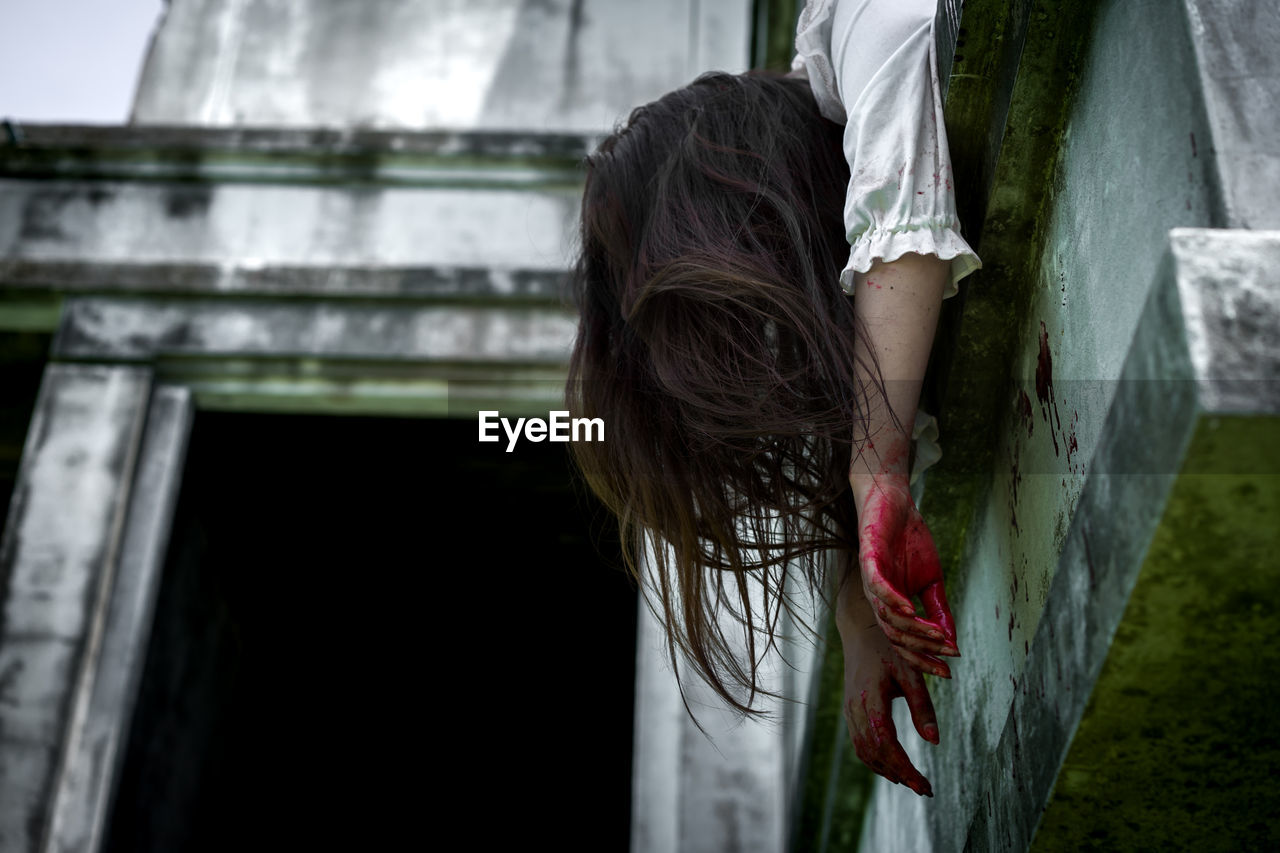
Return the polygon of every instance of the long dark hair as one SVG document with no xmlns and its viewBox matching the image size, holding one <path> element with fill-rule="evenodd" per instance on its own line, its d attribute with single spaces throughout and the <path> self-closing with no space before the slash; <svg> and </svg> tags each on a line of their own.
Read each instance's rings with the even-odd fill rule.
<svg viewBox="0 0 1280 853">
<path fill-rule="evenodd" d="M 604 419 L 607 441 L 572 446 L 588 484 L 618 518 L 629 566 L 665 627 L 673 663 L 680 653 L 731 706 L 752 714 L 762 694 L 759 663 L 777 642 L 780 615 L 789 608 L 787 573 L 802 571 L 810 591 L 824 590 L 824 552 L 833 548 L 856 554 L 856 518 L 847 480 L 852 440 L 865 421 L 865 393 L 856 379 L 855 314 L 837 279 L 849 252 L 842 225 L 842 206 L 849 177 L 838 126 L 822 118 L 805 80 L 752 72 L 744 75 L 711 74 L 640 108 L 588 158 L 581 217 L 581 252 L 571 280 L 581 320 L 569 370 L 568 402 L 575 415 Z M 729 612 L 743 633 L 739 644 L 727 635 L 718 615 Z"/>
</svg>

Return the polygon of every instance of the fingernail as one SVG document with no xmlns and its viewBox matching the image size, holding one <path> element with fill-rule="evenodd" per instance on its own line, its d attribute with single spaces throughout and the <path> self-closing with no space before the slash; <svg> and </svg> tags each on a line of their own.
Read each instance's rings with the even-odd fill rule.
<svg viewBox="0 0 1280 853">
<path fill-rule="evenodd" d="M 936 745 L 939 743 L 939 731 L 937 727 L 932 725 L 927 725 L 925 728 L 925 735 L 927 740 Z"/>
<path fill-rule="evenodd" d="M 928 631 L 928 636 L 933 639 L 938 640 L 944 639 L 941 632 L 934 630 Z"/>
<path fill-rule="evenodd" d="M 938 676 L 946 678 L 950 678 L 951 676 L 948 668 L 941 666 L 934 668 L 934 674 Z"/>
</svg>

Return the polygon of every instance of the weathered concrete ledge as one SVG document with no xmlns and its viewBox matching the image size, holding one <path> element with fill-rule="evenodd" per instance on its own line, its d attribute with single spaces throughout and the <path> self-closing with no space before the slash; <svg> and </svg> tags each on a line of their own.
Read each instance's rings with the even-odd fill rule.
<svg viewBox="0 0 1280 853">
<path fill-rule="evenodd" d="M 443 266 L 405 266 L 374 264 L 341 264 L 330 266 L 287 264 L 265 265 L 231 259 L 223 263 L 173 262 L 142 263 L 44 259 L 0 258 L 0 287 L 12 294 L 94 294 L 313 297 L 340 299 L 444 300 L 459 302 L 564 304 L 568 274 L 560 270 Z M 0 328 L 5 313 L 0 305 Z"/>
<path fill-rule="evenodd" d="M 293 357 L 348 360 L 500 362 L 559 365 L 566 360 L 576 327 L 576 318 L 568 311 L 531 308 L 499 309 L 463 306 L 392 306 L 314 301 L 274 302 L 195 299 L 168 300 L 80 297 L 67 300 L 53 346 L 54 357 L 74 360 L 150 362 L 161 356 L 210 357 Z"/>
<path fill-rule="evenodd" d="M 163 380 L 191 390 L 199 407 L 223 410 L 471 417 L 481 410 L 499 410 L 508 415 L 546 415 L 549 410 L 564 408 L 564 372 L 576 327 L 576 316 L 564 308 L 519 304 L 506 306 L 314 299 L 87 297 L 66 298 L 52 346 L 52 357 L 57 361 L 131 363 L 154 369 Z"/>
<path fill-rule="evenodd" d="M 379 185 L 487 185 L 528 186 L 578 183 L 581 178 L 580 163 L 600 142 L 599 134 L 542 133 L 487 131 L 395 131 L 305 128 L 205 128 L 186 126 L 134 126 L 25 125 L 9 123 L 0 138 L 0 176 L 13 178 L 276 182 L 281 183 L 363 183 Z"/>
<path fill-rule="evenodd" d="M 1171 231 L 1170 244 L 1187 333 L 1188 348 L 1205 410 L 1217 413 L 1280 413 L 1280 274 L 1280 231 L 1223 230 L 1182 228 Z"/>
<path fill-rule="evenodd" d="M 569 240 L 576 227 L 580 198 L 578 186 L 509 187 L 298 185 L 223 182 L 202 184 L 166 181 L 24 180 L 0 178 L 0 257 L 12 260 L 117 264 L 178 263 L 249 267 L 300 266 L 478 267 L 564 271 L 569 265 Z"/>
<path fill-rule="evenodd" d="M 1027 849 L 1108 654 L 1148 551 L 1164 524 L 1181 524 L 1182 514 L 1168 515 L 1170 503 L 1189 477 L 1234 472 L 1203 470 L 1204 454 L 1193 453 L 1195 437 L 1216 418 L 1226 413 L 1264 419 L 1259 444 L 1264 453 L 1252 459 L 1252 475 L 1268 477 L 1273 491 L 1280 471 L 1275 442 L 1280 413 L 1274 338 L 1280 328 L 1280 233 L 1252 234 L 1180 228 L 1172 234 L 1165 266 L 1146 303 L 1065 541 L 1046 605 L 1027 657 L 999 743 L 970 777 L 979 781 L 978 808 L 965 838 L 966 851 Z M 1242 321 L 1268 330 L 1258 335 L 1239 335 Z M 1238 311 L 1246 302 L 1251 310 L 1247 321 Z M 1146 813 L 1145 819 L 1164 820 L 1159 811 Z M 1125 815 L 1127 821 L 1144 820 L 1143 814 Z"/>
</svg>

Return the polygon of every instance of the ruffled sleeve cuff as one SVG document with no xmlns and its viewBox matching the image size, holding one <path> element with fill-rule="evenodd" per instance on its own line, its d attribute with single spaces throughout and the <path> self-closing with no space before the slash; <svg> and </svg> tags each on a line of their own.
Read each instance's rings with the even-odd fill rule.
<svg viewBox="0 0 1280 853">
<path fill-rule="evenodd" d="M 805 4 L 798 21 L 795 43 L 796 54 L 792 63 L 792 71 L 807 77 L 821 113 L 827 119 L 840 124 L 846 122 L 845 109 L 839 94 L 836 74 L 831 57 L 832 21 L 835 0 L 810 0 Z"/>
<path fill-rule="evenodd" d="M 939 441 L 939 429 L 937 419 L 923 410 L 917 410 L 912 432 L 912 438 L 915 444 L 915 453 L 909 477 L 909 485 L 914 486 L 927 469 L 936 464 L 943 456 Z"/>
<path fill-rule="evenodd" d="M 944 299 L 958 293 L 958 281 L 981 267 L 980 259 L 960 234 L 958 222 L 953 219 L 919 222 L 893 228 L 883 227 L 874 228 L 853 239 L 849 259 L 840 276 L 840 282 L 844 292 L 854 295 L 854 274 L 869 272 L 874 261 L 892 262 L 909 253 L 932 255 L 951 262 L 950 280 L 944 293 Z"/>
</svg>

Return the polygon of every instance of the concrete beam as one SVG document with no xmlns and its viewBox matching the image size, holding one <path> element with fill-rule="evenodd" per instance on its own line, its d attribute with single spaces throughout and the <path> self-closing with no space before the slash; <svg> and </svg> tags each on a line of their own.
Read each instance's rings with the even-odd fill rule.
<svg viewBox="0 0 1280 853">
<path fill-rule="evenodd" d="M 563 305 L 567 293 L 568 273 L 557 270 L 456 266 L 402 266 L 378 264 L 318 266 L 290 264 L 262 265 L 231 260 L 221 263 L 148 263 L 13 259 L 0 259 L 0 279 L 11 300 L 18 293 L 30 298 L 80 293 L 142 295 L 321 297 L 339 300 L 349 299 L 474 302 L 493 304 L 525 303 Z M 0 328 L 5 324 L 5 304 L 0 301 Z"/>
<path fill-rule="evenodd" d="M 512 362 L 553 365 L 565 362 L 576 330 L 576 318 L 567 311 L 525 307 L 502 309 L 466 306 L 389 306 L 360 303 L 309 301 L 166 300 L 80 297 L 68 299 L 53 346 L 54 356 L 66 359 L 149 362 L 160 356 L 251 358 L 255 356 L 346 360 Z"/>
<path fill-rule="evenodd" d="M 280 161 L 366 164 L 370 158 L 406 164 L 444 160 L 522 161 L 530 165 L 560 165 L 577 162 L 594 150 L 602 134 L 547 131 L 423 128 L 414 130 L 382 130 L 364 127 L 213 127 L 186 125 L 98 125 L 14 124 L 19 140 L 0 139 L 0 173 L 20 175 L 35 171 L 43 174 L 60 166 L 87 170 L 102 167 L 103 163 L 152 162 L 193 166 L 204 160 L 216 162 L 228 158 L 242 158 L 250 162 Z"/>
<path fill-rule="evenodd" d="M 158 360 L 157 369 L 165 379 L 190 389 L 200 409 L 252 412 L 379 415 L 383 416 L 475 418 L 480 410 L 499 411 L 505 416 L 547 416 L 548 411 L 564 409 L 565 373 L 562 365 L 540 367 L 511 363 L 486 364 L 451 362 L 377 362 L 310 359 L 237 358 Z"/>
<path fill-rule="evenodd" d="M 1121 377 L 1152 283 L 1164 276 L 1172 229 L 1225 222 L 1206 101 L 1197 64 L 1197 32 L 1183 15 L 1152 14 L 1157 4 L 1083 0 L 1065 5 L 966 3 L 964 26 L 977 51 L 959 47 L 948 109 L 953 155 L 976 159 L 982 228 L 977 248 L 986 266 L 947 308 L 933 364 L 945 456 L 928 478 L 923 508 L 939 544 L 966 654 L 954 682 L 936 684 L 933 693 L 943 725 L 941 749 L 907 747 L 933 781 L 938 800 L 922 804 L 877 782 L 863 842 L 867 849 L 953 850 L 1025 844 L 1051 781 L 1038 778 L 1061 757 L 1028 733 L 1021 686 L 1043 662 L 1035 648 L 1063 573 L 1088 563 L 1072 526 L 1082 504 L 1092 468 L 1119 476 L 1122 464 L 1145 465 L 1137 454 L 1104 459 L 1099 450 L 1118 426 L 1106 419 L 1128 408 L 1124 431 L 1166 441 L 1166 408 L 1181 394 L 1199 400 L 1193 379 L 1156 391 L 1149 407 Z M 1124 527 L 1157 524 L 1144 500 L 1162 500 L 1163 490 L 1125 492 Z M 1065 670 L 1061 690 L 1067 697 L 1094 676 L 1065 673 L 1083 661 L 1065 653 L 1049 658 Z M 1124 595 L 1099 607 L 1116 620 L 1128 589 L 1099 588 L 1097 596 Z M 1029 754 L 1051 764 L 1028 775 Z M 1011 791 L 1023 798 L 1003 807 L 997 802 Z M 1012 744 L 1033 744 L 1016 759 Z M 1119 541 L 1114 560 L 1127 559 Z M 963 121 L 950 123 L 954 105 Z"/>
<path fill-rule="evenodd" d="M 50 126 L 22 126 L 20 143 L 0 141 L 0 177 L 19 179 L 210 182 L 516 188 L 576 185 L 581 181 L 580 163 L 601 140 L 596 134 L 431 131 L 407 132 L 311 129 L 255 129 Z"/>
<path fill-rule="evenodd" d="M 166 380 L 190 388 L 200 406 L 226 410 L 471 417 L 481 410 L 500 410 L 506 415 L 541 415 L 563 408 L 565 367 L 576 330 L 576 318 L 565 309 L 533 305 L 499 307 L 479 305 L 383 304 L 345 300 L 148 299 L 144 298 L 78 297 L 66 299 L 52 347 L 54 359 L 139 363 L 157 368 Z"/>
<path fill-rule="evenodd" d="M 119 561 L 105 607 L 96 659 L 85 662 L 92 671 L 85 708 L 68 734 L 63 776 L 52 796 L 52 820 L 46 850 L 79 853 L 98 850 L 102 842 L 129 732 L 146 654 L 154 608 L 186 456 L 186 445 L 195 412 L 189 390 L 163 385 L 152 393 L 121 541 Z"/>
<path fill-rule="evenodd" d="M 0 634 L 0 812 L 0 848 L 17 851 L 49 850 L 53 797 L 67 779 L 69 757 L 77 754 L 102 648 L 104 619 L 121 550 L 121 541 L 151 382 L 149 369 L 126 366 L 53 365 L 46 369 L 0 549 L 0 574 L 6 585 Z"/>
<path fill-rule="evenodd" d="M 237 266 L 243 268 L 291 265 L 319 267 L 357 265 L 563 270 L 568 266 L 569 236 L 575 228 L 580 203 L 578 186 L 534 189 L 471 189 L 447 187 L 314 186 L 266 184 L 210 184 L 124 181 L 53 181 L 0 179 L 0 259 L 118 264 L 176 263 Z"/>
</svg>

